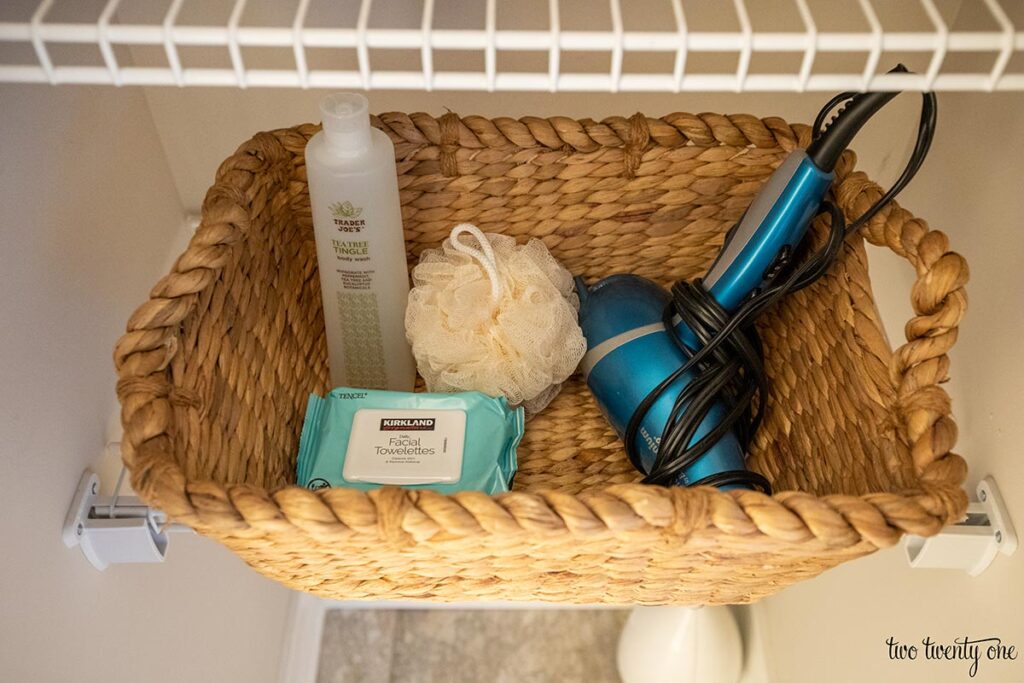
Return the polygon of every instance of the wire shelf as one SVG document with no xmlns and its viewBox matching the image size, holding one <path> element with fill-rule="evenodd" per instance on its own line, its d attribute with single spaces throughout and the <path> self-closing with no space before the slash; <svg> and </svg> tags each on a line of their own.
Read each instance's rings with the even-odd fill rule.
<svg viewBox="0 0 1024 683">
<path fill-rule="evenodd" d="M 812 12 L 811 0 L 723 0 L 716 9 L 732 15 L 733 28 L 707 30 L 691 19 L 694 0 L 615 0 L 587 5 L 586 14 L 607 15 L 602 28 L 577 29 L 570 26 L 582 11 L 570 11 L 565 0 L 537 0 L 543 28 L 508 28 L 502 20 L 511 6 L 496 0 L 424 0 L 418 3 L 378 0 L 372 23 L 373 0 L 360 0 L 349 22 L 336 24 L 311 16 L 312 0 L 276 4 L 276 14 L 287 3 L 288 16 L 274 24 L 255 25 L 248 20 L 267 9 L 249 0 L 231 0 L 224 19 L 210 24 L 182 17 L 185 8 L 194 9 L 200 0 L 138 0 L 156 16 L 143 20 L 132 20 L 126 0 L 99 1 L 97 17 L 71 21 L 56 15 L 57 0 L 41 0 L 26 17 L 0 22 L 0 82 L 79 84 L 431 90 L 608 92 L 753 91 L 826 91 L 874 89 L 988 91 L 1024 91 L 1024 72 L 1011 71 L 1011 63 L 1024 49 L 1024 32 L 1018 32 L 1001 0 L 968 0 L 942 13 L 934 0 L 896 3 L 917 10 L 918 21 L 910 27 L 887 28 L 878 11 L 893 5 L 865 0 L 846 4 L 856 10 L 858 26 L 843 31 L 825 30 L 826 12 Z M 751 12 L 766 7 L 787 10 L 799 19 L 793 28 L 765 30 Z M 479 10 L 483 20 L 475 27 L 449 27 L 436 21 L 440 9 L 452 15 L 451 3 L 457 3 L 456 14 Z M 100 58 L 62 63 L 53 54 L 67 45 L 89 46 Z M 517 53 L 541 58 L 541 66 L 531 71 L 505 67 L 498 58 Z M 631 70 L 628 63 L 638 55 L 667 55 L 666 69 Z M 273 48 L 288 59 L 267 69 L 246 54 L 259 48 Z M 311 64 L 310 51 L 351 53 L 351 64 Z M 666 19 L 656 28 L 633 26 L 638 8 L 662 11 Z M 437 56 L 455 53 L 480 64 L 480 68 L 441 68 Z M 414 68 L 383 68 L 385 52 L 417 56 Z M 893 54 L 908 58 L 917 74 L 883 74 Z M 705 72 L 693 66 L 705 54 L 728 60 L 728 69 Z M 567 61 L 584 54 L 604 60 L 601 70 L 573 68 Z M 959 27 L 963 6 L 969 3 L 985 27 Z M 789 55 L 789 67 L 758 68 L 755 62 L 771 55 Z M 135 56 L 145 47 L 163 52 L 158 64 L 140 65 Z M 822 74 L 819 63 L 841 54 L 847 67 Z M 33 58 L 14 64 L 4 48 L 29 48 Z M 951 63 L 966 59 L 978 66 L 956 71 Z M 381 14 L 404 20 L 378 27 Z M 183 58 L 185 52 L 204 52 L 203 59 Z M 207 56 L 212 48 L 220 59 Z"/>
</svg>

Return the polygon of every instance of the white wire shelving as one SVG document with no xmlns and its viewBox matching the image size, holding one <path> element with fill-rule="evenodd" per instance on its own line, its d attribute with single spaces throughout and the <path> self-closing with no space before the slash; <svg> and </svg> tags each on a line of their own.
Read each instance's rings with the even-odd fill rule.
<svg viewBox="0 0 1024 683">
<path fill-rule="evenodd" d="M 232 0 L 225 20 L 212 24 L 183 19 L 183 7 L 206 0 L 146 1 L 157 17 L 142 22 L 124 18 L 127 0 L 98 2 L 98 16 L 86 21 L 68 21 L 54 16 L 55 0 L 41 0 L 26 18 L 0 22 L 0 82 L 78 84 L 437 90 L 610 92 L 751 91 L 825 91 L 877 89 L 988 91 L 1024 91 L 1024 73 L 1009 68 L 1024 49 L 1024 32 L 1017 30 L 1007 10 L 1009 0 L 962 0 L 953 12 L 940 12 L 935 0 L 898 0 L 915 8 L 921 20 L 915 26 L 889 29 L 880 18 L 880 9 L 891 9 L 890 0 L 850 0 L 859 26 L 839 31 L 826 27 L 808 0 L 721 0 L 720 10 L 734 19 L 732 29 L 705 30 L 692 20 L 688 0 L 610 0 L 588 4 L 587 14 L 604 15 L 607 27 L 582 30 L 571 27 L 565 0 L 538 0 L 544 27 L 528 29 L 503 26 L 509 5 L 495 0 L 427 0 L 399 3 L 415 16 L 414 26 L 379 26 L 369 18 L 390 14 L 380 8 L 395 0 L 354 0 L 349 24 L 334 25 L 311 18 L 311 0 L 290 2 L 287 19 L 275 25 L 251 25 L 252 0 Z M 454 1 L 483 15 L 479 26 L 453 28 L 435 23 L 439 8 Z M 767 5 L 786 9 L 799 19 L 796 27 L 782 30 L 762 28 L 751 12 Z M 638 4 L 665 12 L 667 20 L 656 29 L 633 27 L 624 10 L 636 11 Z M 912 54 L 921 64 L 916 74 L 887 75 L 880 68 L 891 54 Z M 483 55 L 478 69 L 444 69 L 436 63 L 439 52 Z M 89 46 L 101 56 L 92 63 L 61 63 L 53 53 L 66 45 Z M 288 64 L 263 69 L 246 56 L 255 48 L 273 48 L 288 55 Z M 969 2 L 985 18 L 986 28 L 959 27 L 947 17 Z M 416 68 L 382 69 L 377 56 L 386 51 L 418 54 Z M 504 67 L 499 56 L 514 53 L 538 55 L 542 65 L 533 72 Z M 310 64 L 309 52 L 353 53 L 348 68 Z M 667 55 L 664 70 L 632 71 L 628 63 L 635 55 Z M 694 60 L 705 54 L 728 56 L 730 68 L 708 73 L 693 68 Z M 566 62 L 582 52 L 603 57 L 607 67 L 599 71 L 574 69 Z M 789 68 L 756 69 L 751 64 L 764 55 L 793 55 Z M 211 47 L 227 54 L 218 64 L 182 57 L 184 51 Z M 818 70 L 822 58 L 844 54 L 855 67 L 824 73 Z M 134 65 L 133 51 L 147 47 L 162 51 L 161 64 Z M 31 47 L 32 61 L 11 64 L 2 47 Z M 975 57 L 983 66 L 955 71 L 949 64 L 962 56 Z"/>
</svg>

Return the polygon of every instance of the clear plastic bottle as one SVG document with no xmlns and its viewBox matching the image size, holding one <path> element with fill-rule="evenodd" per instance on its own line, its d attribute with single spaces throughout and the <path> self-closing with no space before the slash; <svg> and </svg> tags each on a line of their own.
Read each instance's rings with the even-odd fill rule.
<svg viewBox="0 0 1024 683">
<path fill-rule="evenodd" d="M 357 94 L 344 93 L 327 96 L 320 102 L 324 129 L 309 140 L 305 156 L 321 284 L 331 380 L 334 386 L 412 391 L 416 367 L 405 335 L 404 321 L 409 289 L 408 273 L 393 144 L 384 132 L 371 128 L 366 97 Z"/>
</svg>

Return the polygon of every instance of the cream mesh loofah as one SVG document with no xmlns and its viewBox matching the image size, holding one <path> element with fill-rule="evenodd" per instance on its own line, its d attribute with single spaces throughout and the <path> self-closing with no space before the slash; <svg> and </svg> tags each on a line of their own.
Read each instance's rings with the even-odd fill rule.
<svg viewBox="0 0 1024 683">
<path fill-rule="evenodd" d="M 457 225 L 439 249 L 425 250 L 413 272 L 413 283 L 406 315 L 406 332 L 421 375 L 432 393 L 476 390 L 493 396 L 505 395 L 512 405 L 523 404 L 528 416 L 541 411 L 557 394 L 561 384 L 572 374 L 586 351 L 586 343 L 577 321 L 578 300 L 570 273 L 555 260 L 541 240 L 533 239 L 525 245 L 518 245 L 513 237 L 484 233 L 471 224 Z M 475 237 L 481 249 L 476 249 L 458 239 L 465 232 Z"/>
</svg>

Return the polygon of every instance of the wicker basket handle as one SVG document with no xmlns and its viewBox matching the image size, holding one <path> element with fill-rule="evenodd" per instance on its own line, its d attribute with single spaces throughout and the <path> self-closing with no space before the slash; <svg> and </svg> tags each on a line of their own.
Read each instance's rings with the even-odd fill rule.
<svg viewBox="0 0 1024 683">
<path fill-rule="evenodd" d="M 915 315 L 905 326 L 906 343 L 895 349 L 891 358 L 890 373 L 897 388 L 898 408 L 903 413 L 904 437 L 910 447 L 915 467 L 923 483 L 961 481 L 966 473 L 966 465 L 960 457 L 949 452 L 957 440 L 957 427 L 949 415 L 950 397 L 940 385 L 948 379 L 949 358 L 947 354 L 957 340 L 959 326 L 967 307 L 966 284 L 969 278 L 968 265 L 962 256 L 950 250 L 947 236 L 941 231 L 930 229 L 925 221 L 915 217 L 894 202 L 881 211 L 863 228 L 863 236 L 873 245 L 887 247 L 911 263 L 918 275 L 911 289 L 911 302 Z M 882 189 L 862 172 L 852 172 L 836 188 L 837 199 L 847 216 L 859 216 L 882 195 Z"/>
</svg>

